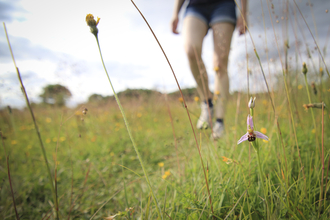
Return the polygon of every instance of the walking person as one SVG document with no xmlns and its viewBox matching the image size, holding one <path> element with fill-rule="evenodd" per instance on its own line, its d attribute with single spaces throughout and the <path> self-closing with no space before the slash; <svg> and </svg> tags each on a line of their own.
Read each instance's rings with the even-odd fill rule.
<svg viewBox="0 0 330 220">
<path fill-rule="evenodd" d="M 188 59 L 191 71 L 197 83 L 197 90 L 201 101 L 201 115 L 197 122 L 197 128 L 201 129 L 209 127 L 214 111 L 216 120 L 213 124 L 213 138 L 217 139 L 223 136 L 224 132 L 224 119 L 226 107 L 226 102 L 229 95 L 229 81 L 227 69 L 231 40 L 236 25 L 240 35 L 245 33 L 246 9 L 247 0 L 241 0 L 241 6 L 242 14 L 236 20 L 236 4 L 234 0 L 186 0 L 189 1 L 185 11 L 183 23 L 183 32 L 184 46 Z M 213 55 L 213 62 L 215 74 L 214 97 L 216 100 L 214 107 L 212 100 L 213 96 L 209 88 L 208 77 L 201 56 L 203 40 L 209 29 L 212 29 L 213 33 L 214 50 Z M 177 30 L 179 19 L 179 13 L 185 0 L 175 0 L 173 16 L 171 22 L 171 26 L 173 34 L 179 34 Z"/>
</svg>

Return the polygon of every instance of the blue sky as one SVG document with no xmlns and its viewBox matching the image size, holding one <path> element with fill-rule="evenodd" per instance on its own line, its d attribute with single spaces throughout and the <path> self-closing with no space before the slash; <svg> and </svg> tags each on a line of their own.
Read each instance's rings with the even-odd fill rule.
<svg viewBox="0 0 330 220">
<path fill-rule="evenodd" d="M 170 92 L 178 89 L 174 78 L 161 51 L 146 25 L 132 4 L 130 0 L 6 0 L 0 0 L 0 20 L 6 24 L 16 61 L 22 75 L 26 89 L 31 100 L 36 102 L 40 101 L 38 97 L 45 85 L 59 83 L 68 87 L 73 95 L 69 102 L 71 106 L 80 102 L 84 102 L 93 93 L 108 95 L 112 93 L 101 64 L 94 36 L 90 33 L 85 21 L 86 14 L 91 13 L 101 18 L 99 26 L 99 38 L 106 65 L 116 91 L 136 88 L 155 89 Z M 308 46 L 317 67 L 319 58 L 312 37 L 292 0 L 289 5 L 288 27 L 285 26 L 287 15 L 284 11 L 285 5 L 283 0 L 274 0 L 268 3 L 270 8 L 274 6 L 271 14 L 274 24 L 274 29 L 271 23 L 266 0 L 249 0 L 249 24 L 251 33 L 264 68 L 269 80 L 274 82 L 273 75 L 281 69 L 278 52 L 275 43 L 274 30 L 281 49 L 286 35 L 290 43 L 289 55 L 292 61 L 291 67 L 300 66 L 303 61 L 312 65 L 312 60 L 307 58 L 305 50 Z M 181 35 L 172 35 L 170 28 L 170 21 L 172 14 L 174 0 L 136 0 L 135 2 L 149 22 L 163 47 L 173 67 L 182 88 L 195 86 L 183 48 L 183 40 Z M 260 67 L 254 55 L 250 35 L 240 36 L 235 31 L 231 47 L 231 53 L 229 59 L 230 91 L 246 89 L 246 50 L 249 55 L 249 64 L 254 82 L 251 86 L 252 91 L 264 90 L 265 86 L 261 79 Z M 3 27 L 0 31 L 0 108 L 8 105 L 19 107 L 24 106 L 24 101 L 5 37 Z M 328 37 L 330 14 L 325 11 L 330 8 L 330 0 L 296 0 L 298 6 L 306 20 L 321 49 L 325 47 L 329 50 Z M 211 89 L 213 84 L 212 47 L 211 34 L 207 34 L 203 47 L 203 58 L 210 77 Z M 182 29 L 182 10 L 179 31 Z M 296 63 L 297 47 L 300 54 Z M 268 60 L 266 54 L 266 45 L 268 49 Z M 283 49 L 279 50 L 283 58 Z M 294 12 L 296 11 L 296 22 Z M 308 5 L 312 2 L 313 6 Z"/>
</svg>

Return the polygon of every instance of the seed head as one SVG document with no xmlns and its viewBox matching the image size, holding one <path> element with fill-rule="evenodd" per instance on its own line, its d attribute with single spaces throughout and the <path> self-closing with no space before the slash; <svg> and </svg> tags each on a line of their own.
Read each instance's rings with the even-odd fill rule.
<svg viewBox="0 0 330 220">
<path fill-rule="evenodd" d="M 305 76 L 306 75 L 308 71 L 306 63 L 304 61 L 303 65 L 302 72 Z"/>
</svg>

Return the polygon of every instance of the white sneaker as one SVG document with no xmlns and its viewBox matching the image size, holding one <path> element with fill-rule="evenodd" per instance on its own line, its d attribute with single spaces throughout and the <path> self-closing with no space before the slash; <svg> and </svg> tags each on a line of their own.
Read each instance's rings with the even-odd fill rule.
<svg viewBox="0 0 330 220">
<path fill-rule="evenodd" d="M 199 129 L 206 129 L 211 126 L 210 125 L 209 123 L 212 118 L 213 114 L 213 107 L 210 107 L 210 110 L 211 116 L 209 115 L 208 104 L 207 104 L 204 102 L 202 102 L 201 105 L 201 114 L 199 119 L 198 119 L 196 127 Z"/>
<path fill-rule="evenodd" d="M 217 139 L 221 138 L 224 134 L 225 128 L 224 129 L 224 124 L 216 121 L 214 124 L 213 128 L 213 132 L 211 136 L 211 138 L 216 139 Z"/>
</svg>

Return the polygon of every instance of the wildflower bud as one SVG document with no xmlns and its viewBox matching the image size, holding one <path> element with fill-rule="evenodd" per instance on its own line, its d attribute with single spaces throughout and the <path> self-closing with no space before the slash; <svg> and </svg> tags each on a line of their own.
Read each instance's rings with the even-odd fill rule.
<svg viewBox="0 0 330 220">
<path fill-rule="evenodd" d="M 97 25 L 98 25 L 100 18 L 97 18 L 97 21 L 95 20 L 93 15 L 92 14 L 88 14 L 86 17 L 86 20 L 87 24 L 90 28 L 91 33 L 95 35 L 95 37 L 97 37 L 98 31 Z"/>
<path fill-rule="evenodd" d="M 306 63 L 304 61 L 303 65 L 302 72 L 305 76 L 306 75 L 308 71 Z"/>
<path fill-rule="evenodd" d="M 253 109 L 255 106 L 255 101 L 256 97 L 253 98 L 251 97 L 248 104 L 248 107 Z"/>
<path fill-rule="evenodd" d="M 323 73 L 323 68 L 321 66 L 319 69 L 321 76 L 323 76 L 324 72 Z"/>
</svg>

